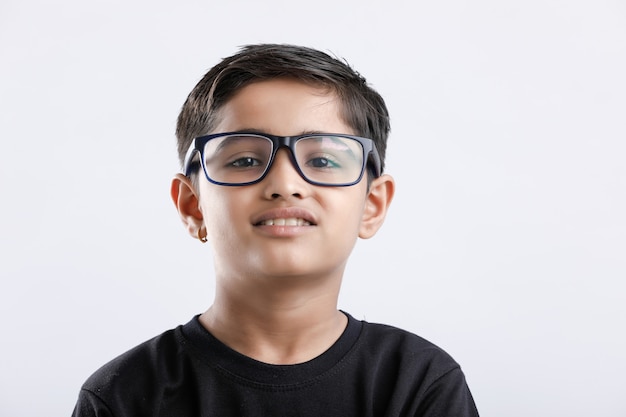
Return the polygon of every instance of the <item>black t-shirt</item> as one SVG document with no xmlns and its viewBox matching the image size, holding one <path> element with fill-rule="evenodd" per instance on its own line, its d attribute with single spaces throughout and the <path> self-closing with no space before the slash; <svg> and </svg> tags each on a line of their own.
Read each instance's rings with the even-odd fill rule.
<svg viewBox="0 0 626 417">
<path fill-rule="evenodd" d="M 196 316 L 187 324 L 168 331 L 123 354 L 96 371 L 82 386 L 73 417 L 100 416 L 131 417 L 156 416 L 188 417 L 213 416 L 225 417 L 232 416 L 364 417 L 369 416 L 479 416 L 459 365 L 444 351 L 418 336 L 390 326 L 359 321 L 348 315 L 348 326 L 338 341 L 321 355 L 305 363 L 293 365 L 270 365 L 242 355 L 223 344 L 202 327 Z"/>
</svg>

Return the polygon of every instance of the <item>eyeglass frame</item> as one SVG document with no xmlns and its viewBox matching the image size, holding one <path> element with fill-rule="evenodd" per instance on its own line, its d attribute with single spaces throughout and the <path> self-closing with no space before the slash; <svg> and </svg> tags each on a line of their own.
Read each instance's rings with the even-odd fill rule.
<svg viewBox="0 0 626 417">
<path fill-rule="evenodd" d="M 308 183 L 319 186 L 338 187 L 352 186 L 360 182 L 367 168 L 371 166 L 375 179 L 382 175 L 380 156 L 372 139 L 346 134 L 322 133 L 315 133 L 291 136 L 280 136 L 252 131 L 235 131 L 206 135 L 194 138 L 189 147 L 184 160 L 183 169 L 184 176 L 190 176 L 194 169 L 196 152 L 200 157 L 200 164 L 207 180 L 214 184 L 222 186 L 241 186 L 252 185 L 261 182 L 266 176 L 274 163 L 275 157 L 279 149 L 288 148 L 291 161 L 299 175 Z M 231 183 L 216 181 L 210 178 L 206 169 L 204 154 L 205 145 L 211 140 L 231 135 L 252 135 L 262 137 L 270 140 L 272 144 L 272 150 L 265 170 L 257 180 L 241 183 Z M 295 144 L 300 140 L 306 138 L 325 137 L 329 136 L 350 139 L 359 142 L 363 150 L 363 161 L 359 177 L 354 181 L 346 183 L 332 184 L 314 181 L 306 177 L 302 171 L 295 157 Z"/>
</svg>

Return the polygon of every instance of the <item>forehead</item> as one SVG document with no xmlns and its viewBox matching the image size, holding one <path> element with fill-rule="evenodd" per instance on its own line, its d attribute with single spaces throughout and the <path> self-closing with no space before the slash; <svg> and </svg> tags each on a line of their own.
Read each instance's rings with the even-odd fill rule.
<svg viewBox="0 0 626 417">
<path fill-rule="evenodd" d="M 341 102 L 335 92 L 325 87 L 312 85 L 290 79 L 274 79 L 251 83 L 241 89 L 228 100 L 218 111 L 218 120 L 213 132 L 226 132 L 252 129 L 275 135 L 287 136 L 313 132 L 337 133 L 354 134 L 353 130 L 344 121 Z"/>
</svg>

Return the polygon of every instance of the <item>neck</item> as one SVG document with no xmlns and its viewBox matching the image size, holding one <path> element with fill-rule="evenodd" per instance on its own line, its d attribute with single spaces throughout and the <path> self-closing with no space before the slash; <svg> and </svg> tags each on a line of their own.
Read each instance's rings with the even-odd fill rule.
<svg viewBox="0 0 626 417">
<path fill-rule="evenodd" d="M 262 362 L 274 364 L 290 364 L 301 363 L 312 359 L 324 352 L 341 336 L 347 323 L 347 317 L 337 310 L 339 283 L 314 290 L 310 288 L 296 288 L 299 286 L 280 285 L 276 288 L 249 288 L 245 290 L 233 291 L 227 286 L 218 285 L 214 304 L 200 317 L 201 324 L 223 343 L 240 353 Z"/>
</svg>

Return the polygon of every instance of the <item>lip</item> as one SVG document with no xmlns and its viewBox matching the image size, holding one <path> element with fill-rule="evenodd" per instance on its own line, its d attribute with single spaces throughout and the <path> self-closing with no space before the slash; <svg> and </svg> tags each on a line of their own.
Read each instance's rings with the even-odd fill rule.
<svg viewBox="0 0 626 417">
<path fill-rule="evenodd" d="M 305 209 L 297 207 L 285 207 L 281 208 L 276 208 L 265 211 L 252 218 L 252 225 L 259 227 L 308 227 L 317 225 L 317 221 L 313 213 Z M 306 226 L 269 226 L 261 225 L 262 222 L 273 219 L 287 219 L 290 218 L 300 218 L 311 224 Z"/>
</svg>

